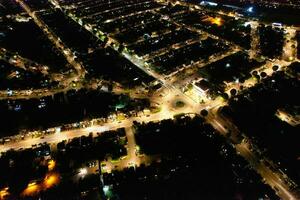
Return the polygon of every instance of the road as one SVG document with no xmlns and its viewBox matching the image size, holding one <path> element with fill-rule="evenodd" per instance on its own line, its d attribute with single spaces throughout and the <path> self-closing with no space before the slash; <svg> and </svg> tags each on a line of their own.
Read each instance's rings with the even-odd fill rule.
<svg viewBox="0 0 300 200">
<path fill-rule="evenodd" d="M 16 0 L 20 5 L 34 21 L 37 26 L 41 29 L 48 38 L 62 54 L 66 59 L 76 72 L 76 75 L 71 75 L 67 77 L 64 77 L 59 80 L 61 80 L 57 88 L 45 88 L 41 89 L 33 90 L 29 92 L 26 90 L 14 91 L 13 98 L 21 99 L 38 98 L 46 96 L 50 96 L 57 93 L 68 90 L 73 89 L 72 83 L 81 81 L 85 76 L 86 72 L 84 68 L 81 63 L 76 61 L 76 57 L 72 51 L 64 44 L 38 16 L 30 8 L 26 3 L 21 0 Z M 1 91 L 0 97 L 5 98 L 5 97 L 12 98 L 5 92 Z"/>
<path fill-rule="evenodd" d="M 109 160 L 100 162 L 102 163 L 100 164 L 106 167 L 103 167 L 105 171 L 109 173 L 113 170 L 122 170 L 129 167 L 138 167 L 142 164 L 147 165 L 149 165 L 154 161 L 159 159 L 159 156 L 150 156 L 142 154 L 139 154 L 136 144 L 135 140 L 134 131 L 134 127 L 130 126 L 132 127 L 126 127 L 125 129 L 126 133 L 126 137 L 128 142 L 126 146 L 127 150 L 127 155 L 123 158 L 120 159 L 116 161 L 112 161 L 110 158 Z"/>
<path fill-rule="evenodd" d="M 157 34 L 151 35 L 151 39 L 159 38 L 160 37 L 171 33 L 175 31 L 179 31 L 181 29 L 179 28 L 178 28 L 174 30 L 167 29 L 165 30 L 161 30 L 159 35 Z M 144 36 L 140 36 L 136 41 L 130 43 L 126 43 L 126 47 L 129 47 L 130 49 L 130 46 L 136 45 L 144 42 L 145 40 Z"/>
<path fill-rule="evenodd" d="M 279 69 L 277 70 L 285 71 L 292 62 L 289 62 L 289 61 L 274 59 L 276 60 L 270 61 L 271 60 L 266 60 L 266 62 L 264 65 L 260 66 L 259 67 L 252 70 L 251 73 L 252 75 L 252 72 L 257 71 L 259 76 L 260 74 L 260 73 L 264 72 L 266 73 L 266 77 L 262 77 L 262 78 L 271 77 L 276 71 L 273 70 L 273 66 L 279 66 Z M 242 83 L 240 82 L 233 82 L 227 83 L 225 88 L 224 91 L 230 95 L 230 90 L 232 89 L 236 89 L 237 93 L 239 93 L 250 88 L 254 86 L 261 81 L 253 77 L 250 77 Z"/>
<path fill-rule="evenodd" d="M 249 23 L 251 27 L 251 34 L 250 32 L 251 38 L 251 49 L 249 51 L 249 55 L 251 59 L 252 59 L 256 58 L 259 53 L 260 53 L 259 50 L 260 42 L 260 38 L 258 30 L 258 26 L 259 26 L 258 22 L 254 21 L 250 22 Z"/>
<path fill-rule="evenodd" d="M 214 54 L 209 57 L 208 61 L 201 60 L 192 64 L 187 66 L 180 69 L 168 76 L 168 80 L 174 85 L 178 88 L 183 88 L 190 83 L 191 83 L 197 79 L 201 78 L 201 77 L 198 72 L 199 69 L 213 63 L 223 59 L 238 52 L 240 50 L 238 49 L 229 49 L 228 51 L 219 53 L 218 54 Z"/>
<path fill-rule="evenodd" d="M 257 19 L 253 17 L 243 16 L 239 15 L 239 14 L 228 11 L 227 12 L 222 10 L 214 10 L 214 12 L 222 16 L 225 16 L 239 20 L 239 19 L 247 21 L 251 26 L 251 48 L 249 52 L 250 57 L 253 57 L 259 54 L 259 48 L 257 48 L 260 41 L 260 39 L 257 28 L 259 24 L 262 24 L 266 26 L 273 26 L 272 23 L 269 23 L 261 21 L 257 22 Z M 297 27 L 285 25 L 282 25 L 282 27 L 287 34 L 287 38 L 285 40 L 285 44 L 283 58 L 288 61 L 292 61 L 289 57 L 294 57 L 295 59 L 297 45 L 297 41 L 296 41 L 295 37 L 293 37 L 297 29 Z M 186 7 L 190 7 L 196 10 L 203 11 L 210 13 L 212 11 L 208 8 L 204 7 L 185 2 L 186 1 L 176 1 L 176 4 L 178 4 Z M 173 1 L 167 0 L 155 0 L 158 2 L 169 3 Z M 295 47 L 292 47 L 294 43 Z M 288 49 L 287 52 L 285 49 Z"/>
<path fill-rule="evenodd" d="M 202 38 L 196 38 L 194 39 L 190 39 L 186 41 L 182 41 L 175 44 L 170 44 L 172 45 L 167 46 L 156 51 L 152 51 L 152 52 L 143 56 L 142 59 L 144 59 L 146 61 L 152 60 L 153 58 L 161 56 L 167 53 L 171 50 L 176 50 L 186 46 L 188 45 L 186 44 L 190 45 L 194 44 L 198 42 L 201 42 Z"/>
<path fill-rule="evenodd" d="M 273 188 L 278 196 L 279 196 L 283 199 L 290 200 L 298 200 L 298 193 L 292 189 L 290 187 L 287 183 L 291 181 L 277 169 L 271 169 L 266 165 L 267 159 L 257 155 L 255 152 L 249 149 L 252 145 L 246 137 L 241 143 L 237 144 L 238 142 L 237 135 L 240 134 L 238 130 L 234 125 L 229 123 L 218 117 L 209 115 L 208 120 L 213 126 L 220 133 L 225 136 L 228 134 L 228 130 L 232 131 L 230 139 L 236 150 L 239 155 L 246 159 L 254 170 L 263 177 L 264 182 Z M 223 125 L 226 124 L 226 126 Z"/>
<path fill-rule="evenodd" d="M 16 53 L 11 52 L 4 48 L 0 48 L 0 60 L 3 60 L 12 65 L 18 68 L 35 73 L 39 73 L 45 76 L 47 76 L 49 73 L 49 67 L 45 65 L 40 64 L 34 61 L 28 59 L 21 56 Z"/>
<path fill-rule="evenodd" d="M 283 54 L 282 58 L 287 61 L 293 61 L 296 57 L 297 59 L 297 46 L 296 33 L 296 29 L 290 27 L 286 27 L 288 28 L 285 28 L 286 33 L 285 38 L 283 49 Z"/>
<path fill-rule="evenodd" d="M 254 170 L 264 178 L 268 184 L 276 190 L 278 195 L 283 199 L 290 200 L 294 200 L 298 199 L 294 195 L 294 191 L 284 182 L 280 181 L 283 176 L 276 170 L 271 169 L 260 163 L 265 161 L 248 148 L 245 143 L 237 144 L 237 135 L 241 134 L 233 124 L 229 120 L 225 120 L 219 116 L 214 112 L 221 104 L 214 101 L 209 101 L 204 105 L 199 104 L 189 96 L 185 94 L 164 76 L 156 73 L 150 68 L 148 63 L 144 60 L 136 55 L 133 55 L 124 49 L 121 55 L 129 60 L 139 68 L 159 81 L 163 84 L 165 90 L 167 90 L 167 94 L 160 99 L 157 97 L 156 101 L 161 103 L 162 110 L 157 113 L 135 117 L 127 118 L 121 122 L 115 121 L 76 130 L 62 132 L 50 135 L 46 135 L 43 139 L 39 138 L 27 138 L 26 140 L 9 143 L 0 146 L 0 152 L 4 152 L 11 148 L 16 148 L 14 149 L 30 147 L 35 144 L 46 142 L 51 143 L 56 143 L 63 140 L 89 134 L 91 132 L 100 132 L 125 127 L 127 135 L 130 139 L 129 158 L 136 158 L 132 154 L 135 145 L 132 139 L 132 132 L 131 128 L 133 121 L 143 122 L 146 123 L 150 121 L 160 121 L 164 119 L 172 119 L 174 115 L 184 113 L 194 113 L 198 114 L 204 108 L 210 107 L 210 115 L 206 118 L 208 123 L 212 124 L 215 129 L 222 135 L 226 136 L 230 130 L 231 133 L 230 142 L 236 149 L 238 153 L 246 159 L 250 163 Z M 22 6 L 42 29 L 46 32 L 59 49 L 66 50 L 60 41 L 54 39 L 52 34 L 38 18 L 30 10 L 24 3 L 19 1 Z M 73 63 L 75 69 L 82 71 L 82 66 L 74 61 L 74 59 L 69 51 L 67 49 L 66 57 L 70 63 Z M 113 38 L 106 36 L 109 40 L 108 44 L 114 49 L 118 51 L 120 43 Z M 173 104 L 178 100 L 184 101 L 185 105 L 183 109 L 176 109 Z M 100 30 L 96 32 L 87 29 L 98 37 L 104 33 Z M 182 26 L 193 31 L 200 31 L 190 27 L 189 27 L 173 22 L 179 26 Z M 70 14 L 69 15 L 72 19 L 80 24 L 79 19 Z M 227 44 L 232 44 L 215 36 L 209 35 L 214 38 L 223 41 Z M 58 1 L 52 0 L 51 2 L 57 7 L 59 7 Z M 91 24 L 86 24 L 83 28 L 91 27 Z M 236 49 L 240 49 L 237 45 Z M 64 9 L 60 7 L 63 11 Z"/>
<path fill-rule="evenodd" d="M 179 113 L 179 112 L 170 112 L 151 114 L 149 117 L 145 116 L 128 118 L 120 122 L 116 121 L 105 123 L 101 125 L 96 125 L 89 127 L 75 130 L 65 131 L 62 132 L 44 136 L 43 138 L 30 138 L 16 142 L 7 143 L 0 146 L 0 152 L 4 152 L 10 149 L 30 148 L 34 145 L 46 142 L 51 144 L 52 143 L 57 143 L 64 140 L 69 140 L 73 138 L 85 135 L 87 136 L 91 132 L 95 134 L 110 130 L 115 130 L 119 128 L 125 128 L 128 141 L 128 157 L 120 162 L 114 163 L 113 164 L 110 160 L 105 163 L 109 169 L 106 170 L 117 169 L 121 169 L 129 165 L 133 164 L 138 166 L 141 163 L 147 163 L 151 162 L 151 158 L 142 158 L 145 160 L 140 160 L 140 158 L 135 154 L 136 146 L 134 139 L 132 127 L 133 121 L 142 122 L 146 123 L 152 121 L 160 121 L 164 119 L 172 119 L 174 114 Z M 289 188 L 282 180 L 279 176 L 279 172 L 274 172 L 261 162 L 262 159 L 257 158 L 257 155 L 248 149 L 249 144 L 242 143 L 240 144 L 236 144 L 235 147 L 238 153 L 246 159 L 251 165 L 265 180 L 270 186 L 278 188 L 278 195 L 284 199 L 292 200 L 297 198 L 292 198 Z M 212 124 L 215 129 L 224 136 L 228 135 L 228 130 L 232 130 L 232 140 L 236 141 L 235 137 L 237 133 L 238 135 L 236 128 L 217 117 L 210 115 L 207 119 L 208 122 Z"/>
<path fill-rule="evenodd" d="M 264 176 L 264 181 L 269 185 L 275 190 L 277 195 L 284 199 L 288 199 L 292 200 L 292 199 L 296 200 L 298 198 L 290 192 L 290 189 L 288 185 L 282 181 L 282 178 L 280 178 L 280 172 L 275 172 L 265 165 L 263 161 L 258 160 L 256 155 L 254 155 L 252 151 L 251 152 L 248 146 L 250 146 L 246 143 L 242 143 L 238 145 L 236 145 L 236 149 L 252 166 L 263 178 Z"/>
<path fill-rule="evenodd" d="M 71 130 L 53 134 L 46 135 L 41 138 L 26 138 L 25 140 L 21 140 L 14 142 L 15 141 L 8 142 L 0 146 L 0 152 L 4 152 L 10 149 L 14 149 L 17 150 L 23 148 L 23 149 L 32 147 L 32 145 L 37 145 L 46 142 L 50 144 L 59 142 L 65 140 L 69 140 L 73 138 L 82 136 L 87 135 L 92 132 L 94 133 L 98 132 L 102 132 L 110 130 L 115 130 L 119 128 L 124 128 L 131 127 L 134 121 L 147 123 L 153 121 L 151 122 L 160 121 L 166 119 L 172 119 L 175 114 L 185 113 L 183 109 L 179 111 L 172 110 L 168 111 L 164 110 L 154 114 L 138 116 L 125 119 L 121 121 L 117 121 L 117 120 L 101 124 L 102 125 L 95 125 L 85 128 Z M 186 113 L 190 113 L 191 110 L 187 108 Z M 167 106 L 165 109 L 170 106 Z"/>
</svg>

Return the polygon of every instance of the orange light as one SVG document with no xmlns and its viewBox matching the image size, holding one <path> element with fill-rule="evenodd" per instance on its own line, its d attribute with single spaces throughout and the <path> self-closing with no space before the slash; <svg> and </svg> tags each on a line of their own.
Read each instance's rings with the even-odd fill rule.
<svg viewBox="0 0 300 200">
<path fill-rule="evenodd" d="M 211 23 L 212 24 L 217 24 L 215 25 L 219 26 L 223 25 L 224 20 L 220 17 L 208 17 L 206 18 L 202 21 L 207 21 Z"/>
<path fill-rule="evenodd" d="M 38 183 L 34 182 L 32 182 L 28 184 L 28 187 L 32 187 L 36 185 Z"/>
<path fill-rule="evenodd" d="M 47 175 L 45 179 L 44 180 L 44 189 L 47 189 L 53 186 L 58 184 L 59 182 L 59 178 L 58 174 L 50 174 L 52 175 Z"/>
<path fill-rule="evenodd" d="M 40 191 L 40 187 L 39 186 L 36 182 L 31 182 L 33 183 L 29 183 L 27 187 L 23 192 L 22 195 L 25 196 L 32 196 L 36 194 Z"/>
<path fill-rule="evenodd" d="M 53 160 L 49 160 L 48 165 L 48 170 L 51 171 L 55 168 L 56 164 L 57 163 Z"/>
<path fill-rule="evenodd" d="M 9 194 L 8 189 L 9 189 L 7 186 L 5 189 L 4 187 L 1 191 L 0 189 L 0 199 L 2 199 L 0 200 L 5 199 L 5 196 L 6 198 Z"/>
<path fill-rule="evenodd" d="M 213 24 L 217 24 L 215 25 L 221 26 L 222 24 L 222 19 L 219 17 L 215 17 L 217 18 L 212 18 L 211 23 Z"/>
<path fill-rule="evenodd" d="M 235 14 L 233 12 L 229 12 L 228 16 L 233 17 L 235 17 Z"/>
<path fill-rule="evenodd" d="M 24 196 L 33 196 L 37 195 L 40 191 L 45 190 L 47 190 L 49 188 L 53 187 L 53 186 L 58 184 L 59 182 L 59 177 L 58 173 L 52 173 L 45 176 L 43 183 L 32 182 L 28 184 L 27 188 L 23 191 L 21 195 Z"/>
</svg>

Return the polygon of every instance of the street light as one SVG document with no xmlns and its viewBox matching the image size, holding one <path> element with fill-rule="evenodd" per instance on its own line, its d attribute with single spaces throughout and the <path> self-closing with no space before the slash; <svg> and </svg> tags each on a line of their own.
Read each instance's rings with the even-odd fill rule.
<svg viewBox="0 0 300 200">
<path fill-rule="evenodd" d="M 252 13 L 253 13 L 253 9 L 255 9 L 251 6 L 252 7 L 247 8 L 247 12 Z"/>
<path fill-rule="evenodd" d="M 79 171 L 79 175 L 81 176 L 85 176 L 87 173 L 87 169 L 85 168 L 81 168 Z"/>
</svg>

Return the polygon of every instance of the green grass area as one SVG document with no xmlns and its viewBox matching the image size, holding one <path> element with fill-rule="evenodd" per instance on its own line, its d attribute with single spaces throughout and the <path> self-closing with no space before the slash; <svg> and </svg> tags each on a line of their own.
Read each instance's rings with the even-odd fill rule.
<svg viewBox="0 0 300 200">
<path fill-rule="evenodd" d="M 152 114 L 153 113 L 157 113 L 161 112 L 162 108 L 161 107 L 158 107 L 151 109 Z"/>
</svg>

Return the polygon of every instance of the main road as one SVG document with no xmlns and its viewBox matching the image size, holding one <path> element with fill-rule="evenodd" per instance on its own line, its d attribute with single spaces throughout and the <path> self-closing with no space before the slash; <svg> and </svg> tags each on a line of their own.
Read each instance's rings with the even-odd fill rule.
<svg viewBox="0 0 300 200">
<path fill-rule="evenodd" d="M 179 110 L 172 109 L 171 105 L 163 108 L 160 112 L 148 115 L 144 114 L 140 116 L 136 116 L 127 118 L 121 121 L 113 120 L 115 121 L 111 121 L 104 123 L 99 124 L 101 125 L 93 125 L 89 127 L 70 130 L 66 131 L 58 132 L 53 134 L 45 135 L 42 137 L 37 138 L 33 138 L 27 137 L 26 139 L 22 140 L 7 142 L 1 145 L 0 146 L 0 152 L 5 152 L 11 149 L 15 149 L 16 150 L 21 149 L 30 148 L 41 143 L 45 143 L 45 142 L 50 144 L 59 142 L 65 140 L 69 140 L 73 138 L 78 137 L 92 133 L 99 133 L 110 130 L 115 130 L 119 128 L 127 128 L 132 126 L 134 121 L 146 123 L 151 122 L 160 121 L 166 119 L 173 119 L 174 115 L 186 113 L 191 113 L 192 109 L 187 107 Z"/>
</svg>

